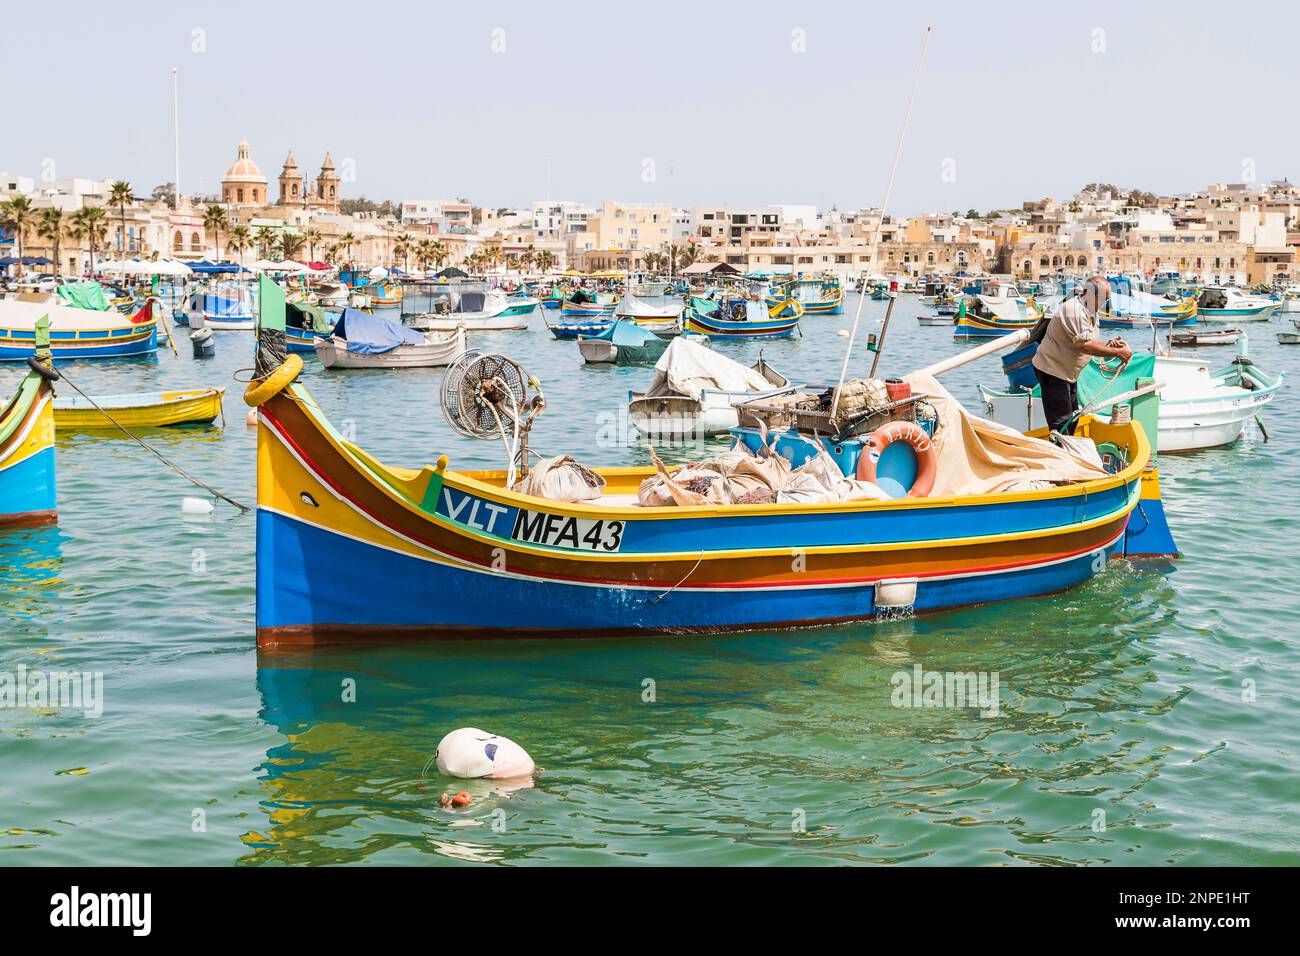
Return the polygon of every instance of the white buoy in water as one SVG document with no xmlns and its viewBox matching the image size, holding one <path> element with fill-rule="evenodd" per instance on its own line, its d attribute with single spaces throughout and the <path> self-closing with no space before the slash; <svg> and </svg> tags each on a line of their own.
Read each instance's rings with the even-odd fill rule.
<svg viewBox="0 0 1300 956">
<path fill-rule="evenodd" d="M 846 338 L 849 336 L 849 331 L 846 329 L 841 329 L 837 331 L 837 337 Z"/>
<path fill-rule="evenodd" d="M 246 416 L 246 426 L 252 428 L 258 427 L 257 409 L 250 409 Z"/>
<path fill-rule="evenodd" d="M 206 516 L 212 514 L 214 508 L 212 503 L 204 499 L 191 497 L 186 497 L 182 499 L 182 514 L 185 516 Z"/>
<path fill-rule="evenodd" d="M 446 735 L 439 743 L 436 754 L 436 762 L 439 772 L 461 778 L 511 779 L 531 775 L 535 769 L 534 761 L 523 748 L 510 739 L 488 733 L 476 728 L 460 728 Z"/>
</svg>

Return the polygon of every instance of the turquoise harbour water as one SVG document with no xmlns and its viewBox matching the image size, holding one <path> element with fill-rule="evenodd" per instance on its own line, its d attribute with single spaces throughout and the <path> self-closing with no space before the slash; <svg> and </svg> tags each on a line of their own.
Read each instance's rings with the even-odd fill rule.
<svg viewBox="0 0 1300 956">
<path fill-rule="evenodd" d="M 1087 865 L 1300 863 L 1297 793 L 1300 664 L 1295 577 L 1298 391 L 1292 381 L 1267 410 L 1268 443 L 1253 429 L 1232 448 L 1161 459 L 1170 524 L 1186 556 L 1170 567 L 1116 562 L 1090 583 L 1060 595 L 906 619 L 838 627 L 718 636 L 429 644 L 258 655 L 253 634 L 254 518 L 219 503 L 211 520 L 182 521 L 181 498 L 200 493 L 129 441 L 78 435 L 58 440 L 59 527 L 0 535 L 0 668 L 103 672 L 103 715 L 0 708 L 0 864 L 826 864 Z M 255 436 L 231 373 L 251 365 L 252 336 L 217 332 L 218 358 L 204 363 L 163 351 L 155 361 L 77 362 L 65 370 L 89 394 L 226 385 L 226 430 L 151 433 L 151 443 L 237 500 L 254 502 Z M 500 466 L 500 444 L 453 438 L 436 403 L 442 371 L 326 373 L 309 357 L 304 379 L 332 420 L 387 463 L 416 466 L 447 452 L 454 467 Z M 635 447 L 597 447 L 633 388 L 649 383 L 649 368 L 583 367 L 574 343 L 553 341 L 536 315 L 528 332 L 477 335 L 472 345 L 508 352 L 542 380 L 550 406 L 533 434 L 536 449 L 602 465 L 646 462 Z M 517 739 L 545 770 L 533 787 L 512 792 L 441 778 L 431 760 L 440 737 L 458 726 L 476 726 Z M 974 709 L 893 707 L 891 677 L 923 670 L 997 672 L 1001 713 L 985 718 Z M 845 315 L 804 319 L 804 338 L 766 344 L 765 358 L 793 379 L 828 380 L 837 374 L 856 297 Z M 915 299 L 900 298 L 881 371 L 898 374 L 957 351 L 950 329 L 917 327 Z M 1289 368 L 1300 351 L 1276 344 L 1283 318 L 1250 325 L 1252 356 L 1267 372 Z M 950 373 L 944 383 L 974 411 L 976 381 L 1002 382 L 995 358 Z M 475 803 L 459 811 L 438 808 L 439 793 L 469 789 Z M 717 343 L 718 351 L 752 362 L 758 345 Z M 11 393 L 21 369 L 0 367 L 0 391 Z M 875 329 L 884 304 L 866 303 L 863 330 Z M 1232 359 L 1231 348 L 1201 351 L 1216 367 Z"/>
</svg>

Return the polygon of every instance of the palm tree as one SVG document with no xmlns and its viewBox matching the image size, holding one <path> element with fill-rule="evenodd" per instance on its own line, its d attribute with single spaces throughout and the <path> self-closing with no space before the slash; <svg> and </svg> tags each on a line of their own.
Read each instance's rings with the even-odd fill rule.
<svg viewBox="0 0 1300 956">
<path fill-rule="evenodd" d="M 541 250 L 537 255 L 536 260 L 538 268 L 541 272 L 546 273 L 557 264 L 557 259 L 554 253 L 549 250 Z"/>
<path fill-rule="evenodd" d="M 284 259 L 293 259 L 298 253 L 304 241 L 304 237 L 286 231 L 281 234 L 279 238 L 279 249 Z"/>
<path fill-rule="evenodd" d="M 440 240 L 435 240 L 431 243 L 430 252 L 430 257 L 436 266 L 440 268 L 447 259 L 449 255 L 449 251 L 446 243 Z"/>
<path fill-rule="evenodd" d="M 225 210 L 219 204 L 211 204 L 204 210 L 204 224 L 206 229 L 215 233 L 216 239 L 215 247 L 219 261 L 222 257 L 222 253 L 220 245 L 220 232 L 228 226 L 228 218 Z"/>
<path fill-rule="evenodd" d="M 61 241 L 65 233 L 66 225 L 63 218 L 64 214 L 62 210 L 57 207 L 50 207 L 42 210 L 36 226 L 38 234 L 43 238 L 49 239 L 52 244 L 56 276 L 60 275 L 60 253 Z"/>
<path fill-rule="evenodd" d="M 400 257 L 402 261 L 404 270 L 408 269 L 410 253 L 416 248 L 416 243 L 413 237 L 407 234 L 403 234 L 397 238 L 393 244 L 393 253 L 395 257 Z"/>
<path fill-rule="evenodd" d="M 689 245 L 680 251 L 680 263 L 683 268 L 692 265 L 699 257 L 699 250 L 697 246 Z"/>
<path fill-rule="evenodd" d="M 239 224 L 229 230 L 227 248 L 232 249 L 239 255 L 241 271 L 243 267 L 243 254 L 252 244 L 252 237 L 247 225 Z"/>
<path fill-rule="evenodd" d="M 679 260 L 682 254 L 682 248 L 676 244 L 669 244 L 667 248 L 667 259 L 670 275 L 676 271 Z"/>
<path fill-rule="evenodd" d="M 86 240 L 90 261 L 90 271 L 94 273 L 96 254 L 100 240 L 104 238 L 107 228 L 104 222 L 106 215 L 103 208 L 88 206 L 81 209 L 72 216 L 73 228 L 70 233 L 74 238 Z"/>
<path fill-rule="evenodd" d="M 36 213 L 31 204 L 31 200 L 24 196 L 15 196 L 0 204 L 0 223 L 14 230 L 18 263 L 18 273 L 20 280 L 24 274 L 23 259 L 23 239 L 26 231 L 34 225 Z"/>
<path fill-rule="evenodd" d="M 308 228 L 303 235 L 303 239 L 308 244 L 309 250 L 309 255 L 312 261 L 315 261 L 315 251 L 316 245 L 322 240 L 322 235 L 320 231 L 314 228 Z"/>
<path fill-rule="evenodd" d="M 347 231 L 339 237 L 338 246 L 343 250 L 346 257 L 350 260 L 352 247 L 357 241 L 355 236 L 351 231 Z"/>
<path fill-rule="evenodd" d="M 417 261 L 417 266 L 423 271 L 427 271 L 428 264 L 434 257 L 434 243 L 427 239 L 422 239 L 415 243 L 413 249 L 415 253 Z"/>
<path fill-rule="evenodd" d="M 518 260 L 521 267 L 525 271 L 530 271 L 536 262 L 537 257 L 537 253 L 532 244 L 530 244 L 523 253 L 519 255 Z"/>
<path fill-rule="evenodd" d="M 114 182 L 110 185 L 109 196 L 109 204 L 117 206 L 119 213 L 120 228 L 119 239 L 119 256 L 125 259 L 126 240 L 125 206 L 134 200 L 130 182 L 119 180 Z"/>
<path fill-rule="evenodd" d="M 271 247 L 277 243 L 278 238 L 274 230 L 268 226 L 258 226 L 254 232 L 253 237 L 262 258 L 268 258 Z"/>
</svg>

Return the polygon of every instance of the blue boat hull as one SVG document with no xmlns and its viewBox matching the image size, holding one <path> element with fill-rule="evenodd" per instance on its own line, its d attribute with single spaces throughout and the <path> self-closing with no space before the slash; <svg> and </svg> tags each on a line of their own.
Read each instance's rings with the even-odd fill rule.
<svg viewBox="0 0 1300 956">
<path fill-rule="evenodd" d="M 365 621 L 369 629 L 515 632 L 519 636 L 571 636 L 576 630 L 599 636 L 648 631 L 705 631 L 827 623 L 875 616 L 874 584 L 728 589 L 679 587 L 667 593 L 661 588 L 632 589 L 538 581 L 462 569 L 388 550 L 260 508 L 257 520 L 257 629 Z M 915 605 L 917 611 L 939 610 L 1060 591 L 1082 583 L 1096 572 L 1100 553 L 1094 548 L 1082 554 L 1015 569 L 926 578 Z M 1123 533 L 1103 547 L 1106 559 L 1119 552 Z M 341 588 L 337 568 L 350 568 L 346 586 Z"/>
<path fill-rule="evenodd" d="M 24 516 L 49 514 L 55 512 L 57 505 L 55 462 L 55 447 L 48 447 L 17 463 L 6 467 L 0 467 L 0 525 L 24 523 Z"/>
<path fill-rule="evenodd" d="M 100 339 L 75 339 L 66 333 L 62 336 L 58 333 L 51 334 L 51 352 L 55 362 L 73 359 L 112 358 L 152 354 L 157 352 L 157 330 L 155 326 L 147 336 L 122 341 L 108 337 Z M 0 361 L 24 361 L 35 354 L 34 341 L 32 346 L 20 345 L 0 345 Z"/>
</svg>

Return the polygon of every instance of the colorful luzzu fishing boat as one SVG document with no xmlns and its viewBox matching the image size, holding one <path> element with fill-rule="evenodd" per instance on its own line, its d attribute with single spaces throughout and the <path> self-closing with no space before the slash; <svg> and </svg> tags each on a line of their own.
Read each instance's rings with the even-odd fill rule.
<svg viewBox="0 0 1300 956">
<path fill-rule="evenodd" d="M 995 338 L 1017 330 L 1032 328 L 1044 312 L 1033 299 L 1025 300 L 1001 298 L 997 299 L 977 295 L 962 300 L 955 318 L 954 336 L 964 338 Z"/>
<path fill-rule="evenodd" d="M 154 313 L 155 300 L 151 297 L 129 318 L 113 310 L 99 311 L 59 305 L 53 297 L 41 294 L 0 300 L 0 361 L 20 361 L 34 355 L 36 322 L 43 316 L 49 315 L 52 353 L 55 361 L 86 358 L 111 358 L 151 354 L 157 352 L 157 324 Z"/>
<path fill-rule="evenodd" d="M 340 435 L 297 378 L 302 362 L 292 355 L 251 383 L 245 401 L 258 409 L 257 636 L 262 648 L 327 641 L 444 637 L 618 635 L 654 632 L 698 632 L 820 624 L 863 619 L 896 609 L 937 610 L 1047 593 L 1073 586 L 1099 572 L 1112 555 L 1146 553 L 1151 534 L 1130 535 L 1130 517 L 1141 502 L 1154 515 L 1160 493 L 1142 418 L 1114 425 L 1089 417 L 1079 431 L 1112 452 L 1112 469 L 1089 465 L 1086 477 L 1066 484 L 1023 480 L 1025 461 L 1060 461 L 1063 451 L 984 422 L 998 450 L 1025 456 L 995 476 L 998 492 L 807 503 L 639 505 L 638 488 L 657 471 L 646 467 L 597 469 L 605 487 L 597 499 L 574 503 L 518 493 L 503 471 L 452 471 L 445 456 L 420 469 L 389 468 Z M 944 391 L 937 381 L 922 374 L 910 377 L 915 389 Z M 970 423 L 955 432 L 960 449 Z"/>
<path fill-rule="evenodd" d="M 796 332 L 804 311 L 802 303 L 792 299 L 779 300 L 772 304 L 755 299 L 723 298 L 716 300 L 691 295 L 683 312 L 683 325 L 690 331 L 706 335 L 760 338 L 779 338 L 791 336 Z"/>
<path fill-rule="evenodd" d="M 51 380 L 55 374 L 50 368 L 47 332 L 48 323 L 43 321 L 39 327 L 40 344 L 33 352 L 41 357 L 21 381 L 16 392 L 0 413 L 0 528 L 43 526 L 57 521 L 57 503 L 54 442 L 55 432 Z"/>
<path fill-rule="evenodd" d="M 801 276 L 794 279 L 774 281 L 772 287 L 775 294 L 767 297 L 765 301 L 770 308 L 792 297 L 802 305 L 805 314 L 842 314 L 845 292 L 838 279 L 832 276 L 807 278 Z"/>
</svg>

